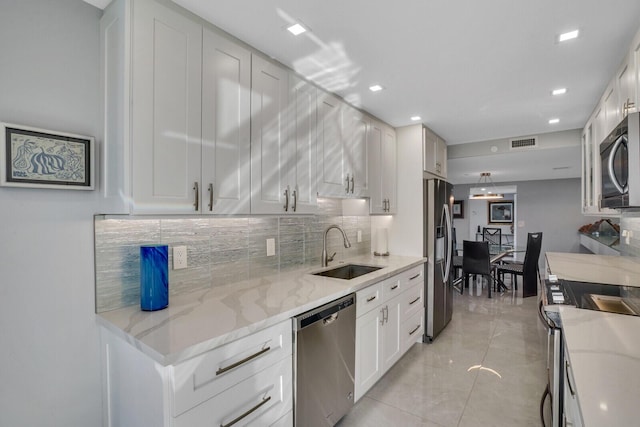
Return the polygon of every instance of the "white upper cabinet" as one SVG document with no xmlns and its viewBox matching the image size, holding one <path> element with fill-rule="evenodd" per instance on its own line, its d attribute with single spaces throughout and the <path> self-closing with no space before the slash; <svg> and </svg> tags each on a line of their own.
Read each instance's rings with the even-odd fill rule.
<svg viewBox="0 0 640 427">
<path fill-rule="evenodd" d="M 247 50 L 218 35 L 183 13 L 179 7 L 170 3 L 158 3 L 152 0 L 115 0 L 106 8 L 100 23 L 102 88 L 105 123 L 103 137 L 102 170 L 103 213 L 166 214 L 211 214 L 250 213 L 249 184 L 250 55 Z"/>
<path fill-rule="evenodd" d="M 195 205 L 198 196 L 200 177 L 201 119 L 201 73 L 202 27 L 173 10 L 152 1 L 135 1 L 133 5 L 133 69 L 131 87 L 133 96 L 131 126 L 133 177 L 133 211 L 143 213 L 192 213 L 199 207 Z"/>
<path fill-rule="evenodd" d="M 205 28 L 203 34 L 202 114 L 202 198 L 201 205 L 202 212 L 217 214 L 250 214 L 250 96 L 251 74 L 251 53 L 246 49 Z"/>
<path fill-rule="evenodd" d="M 288 139 L 286 132 L 289 87 L 288 80 L 288 72 L 274 64 L 254 55 L 252 61 L 251 142 L 251 204 L 253 213 L 280 213 L 287 212 L 292 202 L 292 195 L 293 189 L 288 182 L 288 174 L 289 160 L 287 151 Z"/>
<path fill-rule="evenodd" d="M 393 214 L 397 212 L 397 180 L 396 176 L 397 170 L 397 147 L 395 131 L 394 129 L 376 120 L 371 120 L 370 130 L 367 134 L 368 158 L 368 164 L 370 180 L 370 212 L 373 214 Z"/>
<path fill-rule="evenodd" d="M 423 167 L 424 171 L 442 178 L 447 178 L 447 173 L 446 169 L 447 165 L 447 147 L 445 141 L 429 129 L 425 127 L 423 129 Z"/>
<path fill-rule="evenodd" d="M 343 113 L 344 125 L 343 137 L 346 179 L 349 179 L 349 188 L 347 195 L 357 197 L 364 197 L 369 196 L 369 180 L 367 164 L 368 156 L 367 134 L 370 127 L 370 120 L 364 113 L 352 107 L 345 105 L 345 109 Z"/>
<path fill-rule="evenodd" d="M 320 91 L 318 95 L 318 127 L 318 195 L 329 197 L 345 197 L 349 188 L 343 168 L 344 164 L 342 135 L 343 127 L 343 121 L 342 117 L 343 109 L 342 103 L 336 96 Z"/>
<path fill-rule="evenodd" d="M 292 192 L 292 203 L 288 212 L 305 214 L 317 212 L 317 139 L 316 135 L 317 107 L 317 90 L 315 86 L 294 75 L 290 75 L 290 95 L 291 125 L 292 129 L 289 149 L 290 167 L 290 177 L 288 181 Z"/>
<path fill-rule="evenodd" d="M 631 51 L 620 68 L 616 76 L 617 76 L 618 99 L 620 115 L 619 116 L 620 121 L 630 113 L 637 111 L 636 106 L 636 82 L 634 54 L 636 52 Z"/>
</svg>

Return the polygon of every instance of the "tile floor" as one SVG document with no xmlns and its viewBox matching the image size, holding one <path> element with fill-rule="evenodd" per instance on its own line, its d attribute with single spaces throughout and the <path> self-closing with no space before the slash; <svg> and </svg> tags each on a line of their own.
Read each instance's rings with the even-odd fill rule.
<svg viewBox="0 0 640 427">
<path fill-rule="evenodd" d="M 537 297 L 531 297 L 524 299 L 509 292 L 487 299 L 486 290 L 480 292 L 475 288 L 475 295 L 454 293 L 454 308 L 452 320 L 443 332 L 430 344 L 415 344 L 409 351 L 355 406 L 339 424 L 340 427 L 364 426 L 540 426 L 539 401 L 546 384 L 546 332 L 537 316 Z"/>
</svg>

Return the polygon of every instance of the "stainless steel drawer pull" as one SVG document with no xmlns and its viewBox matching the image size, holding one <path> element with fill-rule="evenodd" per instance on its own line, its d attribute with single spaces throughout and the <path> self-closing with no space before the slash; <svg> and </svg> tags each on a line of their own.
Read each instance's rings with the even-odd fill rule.
<svg viewBox="0 0 640 427">
<path fill-rule="evenodd" d="M 410 278 L 409 277 L 409 281 L 413 280 L 421 276 L 421 273 L 419 273 L 415 275 Z"/>
<path fill-rule="evenodd" d="M 378 297 L 374 295 L 375 296 L 372 296 L 368 298 L 367 298 L 366 302 L 370 302 L 376 299 Z"/>
<path fill-rule="evenodd" d="M 397 284 L 393 286 L 392 285 L 391 290 L 394 290 L 398 288 L 398 285 Z"/>
<path fill-rule="evenodd" d="M 412 305 L 421 299 L 421 298 L 419 295 L 418 297 L 409 303 L 409 305 Z"/>
<path fill-rule="evenodd" d="M 267 396 L 267 397 L 262 399 L 262 401 L 252 408 L 248 410 L 239 416 L 228 423 L 226 424 L 220 424 L 220 427 L 229 427 L 235 424 L 252 413 L 258 409 L 266 403 L 271 399 L 271 396 Z"/>
<path fill-rule="evenodd" d="M 267 347 L 243 359 L 228 366 L 223 368 L 219 368 L 216 372 L 216 375 L 220 375 L 241 365 L 267 352 L 270 350 L 270 346 Z"/>
<path fill-rule="evenodd" d="M 416 331 L 420 329 L 421 325 L 420 324 L 416 326 L 413 330 L 409 332 L 409 335 L 413 335 Z"/>
<path fill-rule="evenodd" d="M 194 186 L 193 189 L 195 192 L 195 201 L 193 206 L 195 207 L 195 211 L 198 211 L 199 209 L 199 187 L 198 182 L 194 182 Z"/>
<path fill-rule="evenodd" d="M 208 208 L 209 206 L 209 211 L 213 211 L 213 183 L 209 183 L 208 189 L 209 195 L 209 201 Z"/>
</svg>

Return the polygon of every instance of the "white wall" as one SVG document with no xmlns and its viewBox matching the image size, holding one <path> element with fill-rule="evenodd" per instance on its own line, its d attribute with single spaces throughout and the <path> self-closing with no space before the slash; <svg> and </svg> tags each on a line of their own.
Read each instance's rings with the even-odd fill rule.
<svg viewBox="0 0 640 427">
<path fill-rule="evenodd" d="M 97 206 L 97 192 L 2 188 L 0 195 L 0 426 L 97 426 L 101 424 L 100 357 L 94 311 L 93 215 Z M 94 136 L 98 136 L 99 40 L 98 23 L 102 11 L 79 0 L 1 0 L 0 25 L 0 121 Z"/>
<path fill-rule="evenodd" d="M 499 185 L 517 185 L 517 202 L 515 208 L 515 218 L 518 223 L 515 228 L 517 235 L 517 246 L 526 246 L 527 233 L 543 231 L 542 254 L 546 251 L 569 252 L 582 252 L 579 242 L 578 230 L 581 225 L 594 222 L 595 218 L 584 217 L 581 212 L 581 186 L 580 179 L 570 179 L 522 181 L 507 183 L 503 183 Z M 460 236 L 474 235 L 475 229 L 470 229 L 470 225 L 473 221 L 467 209 L 469 189 L 473 185 L 454 185 L 454 196 L 457 200 L 465 199 L 465 219 L 455 219 L 454 224 L 457 230 L 458 239 L 460 244 Z"/>
</svg>

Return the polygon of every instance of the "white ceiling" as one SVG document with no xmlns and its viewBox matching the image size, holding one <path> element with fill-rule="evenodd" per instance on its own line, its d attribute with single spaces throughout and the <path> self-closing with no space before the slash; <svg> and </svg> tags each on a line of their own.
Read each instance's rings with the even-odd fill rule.
<svg viewBox="0 0 640 427">
<path fill-rule="evenodd" d="M 382 0 L 173 0 L 179 4 L 297 71 L 304 76 L 396 127 L 411 124 L 410 115 L 420 115 L 423 122 L 451 144 L 536 134 L 583 127 L 626 52 L 640 22 L 640 0 L 401 0 L 393 2 Z M 312 30 L 296 38 L 284 29 L 288 23 L 300 21 Z M 580 38 L 561 44 L 556 42 L 557 34 L 578 28 Z M 551 97 L 550 90 L 565 86 L 569 91 L 561 97 Z M 373 94 L 367 88 L 376 82 L 386 89 Z M 84 0 L 102 8 L 110 0 Z M 560 124 L 548 125 L 549 118 L 560 118 Z"/>
</svg>

